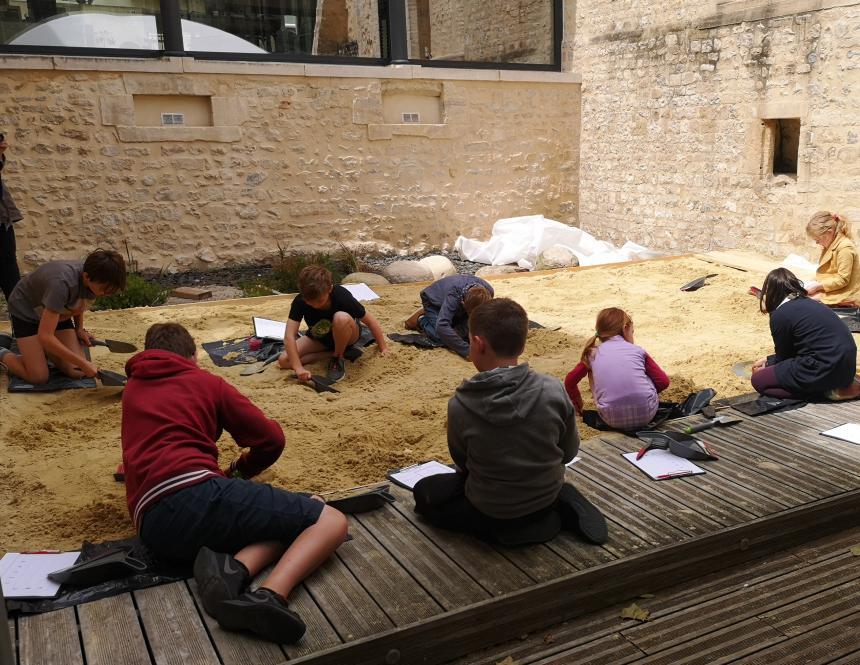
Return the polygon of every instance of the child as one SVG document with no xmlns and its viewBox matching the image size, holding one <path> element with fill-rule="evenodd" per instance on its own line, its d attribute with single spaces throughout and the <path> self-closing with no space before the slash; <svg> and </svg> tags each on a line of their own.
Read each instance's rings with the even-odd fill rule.
<svg viewBox="0 0 860 665">
<path fill-rule="evenodd" d="M 612 307 L 601 310 L 597 316 L 595 333 L 583 350 L 581 360 L 566 377 L 564 385 L 578 413 L 582 414 L 583 404 L 577 385 L 587 373 L 599 416 L 612 428 L 623 431 L 632 431 L 647 425 L 655 416 L 659 405 L 658 394 L 667 388 L 670 382 L 667 376 L 644 349 L 634 344 L 634 331 L 633 322 L 629 315 L 621 309 Z"/>
<path fill-rule="evenodd" d="M 14 224 L 23 218 L 4 182 L 0 179 L 0 289 L 3 293 L 7 303 L 15 286 L 20 278 L 19 268 L 17 262 Z M 5 166 L 6 160 L 5 152 L 9 147 L 4 134 L 0 133 L 0 174 Z"/>
<path fill-rule="evenodd" d="M 493 288 L 484 280 L 474 275 L 457 275 L 441 278 L 420 292 L 422 306 L 405 321 L 405 328 L 412 330 L 420 330 L 431 339 L 444 345 L 467 360 L 469 356 L 468 334 L 465 325 L 471 312 L 480 305 L 492 299 L 494 295 Z"/>
<path fill-rule="evenodd" d="M 380 355 L 388 354 L 387 342 L 381 327 L 374 316 L 343 286 L 333 286 L 331 272 L 320 266 L 313 265 L 303 268 L 299 275 L 299 293 L 292 302 L 284 340 L 285 350 L 277 361 L 281 368 L 292 368 L 300 381 L 309 381 L 312 373 L 305 369 L 304 364 L 325 358 L 329 359 L 327 378 L 337 382 L 345 376 L 344 351 L 350 346 L 356 343 L 361 335 L 360 323 L 367 325 L 376 340 Z M 308 328 L 307 334 L 297 339 L 302 318 L 306 321 Z"/>
<path fill-rule="evenodd" d="M 825 211 L 821 211 L 814 214 L 807 225 L 806 232 L 822 249 L 815 278 L 818 283 L 807 290 L 807 294 L 830 306 L 841 305 L 854 307 L 860 304 L 860 265 L 858 265 L 858 255 L 851 237 L 851 232 L 846 220 L 838 214 Z"/>
<path fill-rule="evenodd" d="M 20 355 L 13 354 L 6 348 L 0 346 L 0 361 L 13 374 L 33 384 L 47 383 L 49 372 L 47 358 L 51 359 L 59 370 L 72 378 L 93 377 L 98 373 L 98 367 L 84 356 L 82 346 L 92 346 L 91 337 L 84 327 L 84 314 L 95 298 L 116 293 L 124 289 L 126 284 L 126 266 L 121 254 L 111 250 L 96 250 L 87 256 L 83 263 L 72 261 L 55 261 L 44 264 L 21 279 L 14 289 L 8 301 L 10 318 Z"/>
<path fill-rule="evenodd" d="M 438 527 L 473 533 L 485 539 L 508 545 L 542 542 L 553 538 L 561 527 L 581 530 L 590 541 L 600 543 L 606 540 L 606 525 L 601 514 L 572 486 L 564 483 L 565 464 L 574 458 L 580 446 L 573 407 L 557 379 L 533 372 L 526 363 L 517 364 L 527 337 L 528 319 L 522 307 L 510 299 L 502 298 L 486 302 L 472 311 L 469 320 L 469 338 L 472 362 L 479 372 L 459 386 L 448 404 L 447 436 L 450 455 L 457 467 L 456 473 L 435 475 L 423 479 L 414 486 L 415 510 Z"/>
<path fill-rule="evenodd" d="M 276 461 L 284 446 L 283 430 L 226 381 L 197 367 L 195 342 L 185 328 L 175 323 L 154 324 L 146 333 L 145 351 L 132 357 L 125 366 L 129 380 L 123 395 L 122 442 L 128 508 L 142 541 L 158 556 L 175 561 L 194 561 L 194 573 L 204 609 L 227 630 L 249 630 L 276 643 L 299 640 L 306 628 L 300 617 L 288 608 L 286 599 L 294 587 L 327 558 L 344 540 L 348 524 L 342 514 L 318 500 L 247 480 Z M 224 472 L 219 468 L 217 440 L 226 429 L 240 448 L 250 448 Z M 273 561 L 275 566 L 255 592 L 246 588 L 253 577 Z"/>
<path fill-rule="evenodd" d="M 765 395 L 782 398 L 825 396 L 833 400 L 848 399 L 860 396 L 860 384 L 855 376 L 857 348 L 850 331 L 835 313 L 809 297 L 802 284 L 794 274 L 782 267 L 768 273 L 762 288 L 760 311 L 770 314 L 770 327 L 776 353 L 753 364 L 751 381 L 755 390 Z"/>
</svg>

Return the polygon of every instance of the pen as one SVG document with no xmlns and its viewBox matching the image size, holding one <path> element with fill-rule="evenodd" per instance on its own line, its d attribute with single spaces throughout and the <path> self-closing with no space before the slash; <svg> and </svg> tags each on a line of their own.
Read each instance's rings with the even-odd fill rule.
<svg viewBox="0 0 860 665">
<path fill-rule="evenodd" d="M 22 554 L 57 554 L 62 552 L 59 550 L 39 550 L 37 551 L 30 551 L 22 552 Z"/>
<path fill-rule="evenodd" d="M 680 472 L 676 472 L 664 474 L 656 476 L 657 480 L 666 479 L 694 475 L 694 471 L 682 471 Z"/>
<path fill-rule="evenodd" d="M 640 448 L 636 456 L 636 457 L 637 462 L 640 458 L 644 456 L 648 449 L 648 446 L 643 446 L 645 447 Z"/>
</svg>

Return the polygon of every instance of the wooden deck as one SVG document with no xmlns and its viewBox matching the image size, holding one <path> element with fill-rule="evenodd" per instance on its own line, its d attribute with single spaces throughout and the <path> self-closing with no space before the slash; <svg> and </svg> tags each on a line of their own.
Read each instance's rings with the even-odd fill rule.
<svg viewBox="0 0 860 665">
<path fill-rule="evenodd" d="M 814 566 L 804 569 L 792 553 L 738 568 L 722 583 L 713 573 L 851 527 L 860 521 L 860 446 L 820 436 L 822 430 L 844 422 L 860 422 L 860 403 L 811 404 L 800 410 L 745 419 L 740 424 L 699 434 L 720 454 L 720 461 L 703 464 L 706 475 L 653 483 L 619 455 L 638 447 L 633 439 L 613 434 L 583 442 L 580 462 L 569 472 L 570 478 L 607 516 L 611 538 L 604 547 L 590 546 L 565 533 L 546 545 L 516 549 L 494 548 L 470 537 L 436 530 L 414 516 L 410 493 L 396 490 L 397 504 L 350 518 L 351 539 L 291 597 L 291 602 L 309 626 L 305 639 L 294 645 L 279 646 L 222 630 L 199 609 L 193 581 L 164 585 L 47 614 L 9 620 L 19 665 L 211 665 L 300 663 L 360 665 L 364 663 L 444 663 L 509 639 L 602 609 L 605 613 L 571 622 L 569 635 L 533 663 L 719 662 L 737 654 L 784 653 L 782 662 L 800 649 L 802 627 L 820 626 L 819 639 L 839 642 L 837 628 L 856 634 L 857 617 L 839 595 L 860 577 L 860 569 L 850 555 L 816 550 Z M 618 618 L 613 604 L 686 581 L 694 586 L 676 587 L 650 606 L 656 621 L 620 630 L 600 621 Z M 844 639 L 846 660 L 860 645 Z M 707 630 L 696 623 L 699 611 L 709 618 Z M 712 603 L 704 610 L 692 610 L 693 600 Z M 788 567 L 778 575 L 767 572 L 777 563 Z M 816 591 L 827 592 L 821 600 L 807 601 Z M 737 588 L 741 578 L 751 587 Z"/>
</svg>

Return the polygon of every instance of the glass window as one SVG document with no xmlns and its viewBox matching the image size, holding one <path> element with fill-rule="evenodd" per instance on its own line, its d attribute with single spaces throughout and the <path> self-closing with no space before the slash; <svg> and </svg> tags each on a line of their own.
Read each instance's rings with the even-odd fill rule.
<svg viewBox="0 0 860 665">
<path fill-rule="evenodd" d="M 496 0 L 492 2 L 485 0 L 406 0 L 409 55 L 410 59 L 502 63 L 522 63 L 540 65 L 554 65 L 553 0 Z"/>
<path fill-rule="evenodd" d="M 159 0 L 0 0 L 0 44 L 21 46 L 78 47 L 89 48 L 160 50 L 162 46 Z"/>
<path fill-rule="evenodd" d="M 351 56 L 381 58 L 381 49 L 379 4 L 377 0 L 180 0 L 185 51 L 212 52 L 295 54 L 323 56 Z M 210 28 L 233 36 L 231 41 L 206 36 Z"/>
</svg>

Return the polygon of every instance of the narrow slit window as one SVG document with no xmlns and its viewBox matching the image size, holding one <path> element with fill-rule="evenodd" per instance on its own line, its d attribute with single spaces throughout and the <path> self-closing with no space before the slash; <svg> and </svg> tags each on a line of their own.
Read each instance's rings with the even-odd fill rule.
<svg viewBox="0 0 860 665">
<path fill-rule="evenodd" d="M 800 132 L 801 123 L 799 118 L 787 118 L 771 120 L 771 127 L 773 134 L 773 151 L 772 174 L 777 175 L 797 175 Z"/>
</svg>

